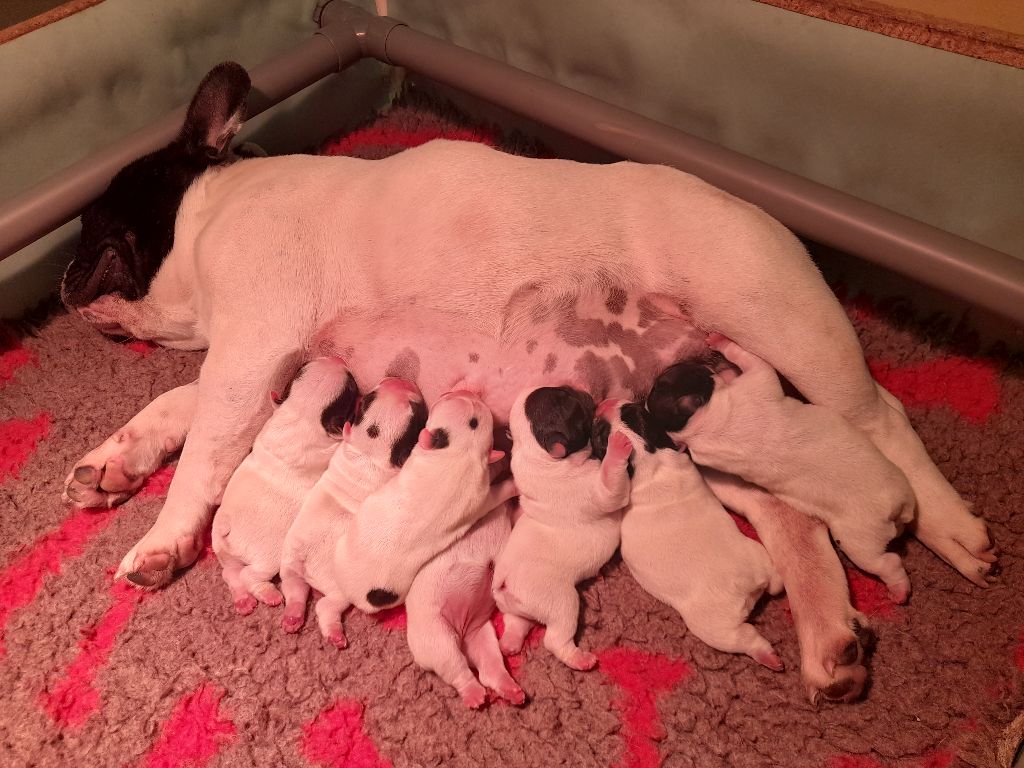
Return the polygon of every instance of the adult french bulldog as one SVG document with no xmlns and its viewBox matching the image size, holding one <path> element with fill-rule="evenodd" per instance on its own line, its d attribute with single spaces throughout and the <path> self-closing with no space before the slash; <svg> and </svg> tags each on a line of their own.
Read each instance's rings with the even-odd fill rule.
<svg viewBox="0 0 1024 768">
<path fill-rule="evenodd" d="M 122 333 L 175 348 L 208 350 L 198 382 L 165 394 L 77 464 L 68 477 L 66 496 L 81 506 L 126 499 L 188 435 L 166 502 L 151 530 L 126 554 L 117 573 L 152 588 L 194 561 L 222 490 L 271 411 L 265 395 L 309 357 L 336 352 L 345 357 L 358 380 L 376 381 L 387 373 L 415 380 L 428 401 L 459 384 L 480 390 L 499 422 L 505 422 L 513 397 L 526 388 L 575 380 L 595 398 L 641 398 L 662 368 L 704 350 L 702 330 L 717 329 L 767 361 L 813 402 L 834 409 L 863 431 L 908 476 L 919 503 L 916 536 L 970 580 L 982 586 L 996 558 L 987 531 L 930 460 L 898 401 L 871 379 L 851 324 L 796 237 L 764 212 L 676 169 L 625 162 L 602 166 L 515 157 L 471 143 L 436 141 L 381 161 L 299 155 L 236 161 L 228 146 L 242 124 L 250 81 L 243 67 L 225 62 L 206 75 L 188 109 L 181 135 L 167 146 L 126 166 L 82 216 L 82 240 L 61 284 L 62 301 L 105 333 Z M 780 571 L 811 580 L 813 573 L 779 565 L 779 558 L 805 549 L 784 547 L 790 517 L 765 513 L 756 523 Z M 854 631 L 848 626 L 815 647 L 843 649 Z M 819 538 L 821 561 L 839 563 Z"/>
</svg>

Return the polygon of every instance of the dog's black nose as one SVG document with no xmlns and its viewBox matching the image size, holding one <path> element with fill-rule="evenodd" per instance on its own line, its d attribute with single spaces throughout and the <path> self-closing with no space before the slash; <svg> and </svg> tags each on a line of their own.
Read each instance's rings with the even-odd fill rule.
<svg viewBox="0 0 1024 768">
<path fill-rule="evenodd" d="M 382 589 L 373 589 L 368 592 L 366 596 L 367 600 L 372 606 L 380 608 L 388 607 L 398 601 L 398 595 L 390 591 Z"/>
</svg>

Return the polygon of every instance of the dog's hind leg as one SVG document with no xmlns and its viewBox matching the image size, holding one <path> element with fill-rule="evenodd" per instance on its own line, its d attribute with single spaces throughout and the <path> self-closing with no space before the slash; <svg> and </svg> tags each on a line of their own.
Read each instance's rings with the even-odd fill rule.
<svg viewBox="0 0 1024 768">
<path fill-rule="evenodd" d="M 197 402 L 198 390 L 197 381 L 168 391 L 157 397 L 120 429 L 77 462 L 65 482 L 64 500 L 78 507 L 112 507 L 125 501 L 137 492 L 147 477 L 155 471 L 167 457 L 181 448 L 194 418 Z"/>
<path fill-rule="evenodd" d="M 861 695 L 868 672 L 862 663 L 863 651 L 858 631 L 864 619 L 851 605 L 846 577 L 825 525 L 787 506 L 770 494 L 731 475 L 702 467 L 701 473 L 713 492 L 726 507 L 745 516 L 754 526 L 786 588 L 801 650 L 801 676 L 813 702 L 822 695 L 829 699 L 849 700 Z"/>
</svg>

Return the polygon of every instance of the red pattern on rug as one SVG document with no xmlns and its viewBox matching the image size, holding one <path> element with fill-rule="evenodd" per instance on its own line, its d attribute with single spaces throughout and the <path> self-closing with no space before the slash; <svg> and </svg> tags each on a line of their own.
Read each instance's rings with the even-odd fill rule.
<svg viewBox="0 0 1024 768">
<path fill-rule="evenodd" d="M 11 478 L 19 479 L 21 469 L 29 459 L 35 450 L 37 443 L 48 435 L 51 425 L 51 416 L 47 413 L 40 413 L 33 420 L 13 419 L 0 423 L 0 484 Z"/>
<path fill-rule="evenodd" d="M 622 694 L 614 703 L 615 709 L 621 714 L 623 723 L 622 736 L 625 743 L 625 754 L 615 768 L 657 768 L 661 762 L 656 742 L 664 739 L 666 734 L 657 710 L 657 699 L 693 674 L 692 668 L 684 661 L 625 647 L 615 647 L 599 653 L 599 669 L 610 681 L 621 689 Z"/>
<path fill-rule="evenodd" d="M 23 555 L 16 559 L 0 573 L 0 659 L 7 653 L 4 638 L 8 621 L 13 612 L 30 604 L 34 599 L 42 586 L 44 577 L 50 574 L 59 574 L 64 560 L 81 554 L 94 537 L 109 524 L 113 516 L 113 510 L 81 510 L 68 517 L 60 527 L 38 538 Z"/>
<path fill-rule="evenodd" d="M 341 699 L 319 713 L 313 721 L 303 726 L 302 731 L 301 753 L 313 763 L 331 768 L 391 768 L 391 762 L 381 757 L 375 745 L 365 732 L 363 721 L 363 706 L 359 701 Z"/>
<path fill-rule="evenodd" d="M 123 581 L 118 581 L 110 587 L 112 603 L 98 622 L 81 630 L 82 638 L 78 644 L 79 653 L 58 678 L 45 690 L 40 693 L 39 704 L 57 726 L 80 726 L 99 708 L 100 697 L 94 683 L 97 674 L 106 664 L 118 638 L 127 625 L 139 604 L 154 593 L 142 591 Z"/>
<path fill-rule="evenodd" d="M 387 126 L 370 125 L 331 142 L 326 143 L 323 149 L 323 154 L 332 155 L 350 155 L 360 150 L 370 147 L 396 147 L 413 148 L 436 139 L 477 142 L 493 147 L 498 146 L 498 137 L 494 131 L 478 128 L 451 127 L 445 130 L 425 129 L 408 130 Z"/>
<path fill-rule="evenodd" d="M 12 380 L 19 369 L 30 364 L 37 364 L 37 359 L 33 352 L 19 346 L 0 353 L 0 385 L 6 384 Z"/>
<path fill-rule="evenodd" d="M 868 361 L 869 368 L 875 379 L 906 406 L 949 407 L 968 422 L 982 425 L 997 409 L 1000 396 L 998 369 L 990 361 L 953 355 L 910 365 L 898 366 L 882 361 Z"/>
<path fill-rule="evenodd" d="M 225 692 L 208 682 L 204 682 L 194 691 L 181 697 L 170 716 L 163 724 L 159 736 L 139 766 L 141 768 L 204 768 L 223 746 L 235 738 L 236 730 L 232 721 L 220 713 L 220 702 Z"/>
<path fill-rule="evenodd" d="M 850 589 L 852 603 L 855 608 L 870 617 L 892 620 L 897 616 L 897 606 L 890 598 L 884 584 L 878 580 L 869 576 L 852 566 L 846 566 L 846 573 Z"/>
</svg>

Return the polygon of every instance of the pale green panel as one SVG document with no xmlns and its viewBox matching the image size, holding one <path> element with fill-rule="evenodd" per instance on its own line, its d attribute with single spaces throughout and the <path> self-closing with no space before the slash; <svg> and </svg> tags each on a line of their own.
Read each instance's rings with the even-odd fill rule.
<svg viewBox="0 0 1024 768">
<path fill-rule="evenodd" d="M 107 0 L 101 4 L 0 46 L 0 198 L 12 196 L 187 102 L 204 73 L 220 61 L 233 59 L 251 68 L 313 35 L 312 0 Z M 275 153 L 306 150 L 331 133 L 366 118 L 387 94 L 380 64 L 368 61 L 303 91 L 247 124 L 242 135 Z M 0 263 L 0 317 L 14 317 L 52 291 L 75 245 L 78 225 L 76 221 Z"/>
<path fill-rule="evenodd" d="M 387 13 L 417 28 L 796 173 L 1017 256 L 1024 254 L 1024 71 L 969 58 L 792 13 L 749 0 L 674 0 L 670 2 L 613 2 L 609 0 L 446 0 L 390 0 Z"/>
</svg>

